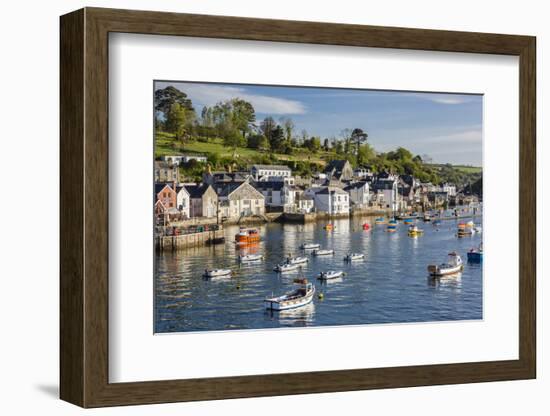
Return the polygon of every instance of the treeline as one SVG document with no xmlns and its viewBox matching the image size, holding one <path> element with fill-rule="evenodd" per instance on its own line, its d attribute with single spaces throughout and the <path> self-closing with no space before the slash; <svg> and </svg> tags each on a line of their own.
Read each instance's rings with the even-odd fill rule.
<svg viewBox="0 0 550 416">
<path fill-rule="evenodd" d="M 298 133 L 292 118 L 284 117 L 277 120 L 269 116 L 258 122 L 254 107 L 249 101 L 238 98 L 222 101 L 210 107 L 203 107 L 200 115 L 197 114 L 192 102 L 185 93 L 172 86 L 155 91 L 155 131 L 170 133 L 183 149 L 187 143 L 194 141 L 208 142 L 221 139 L 226 147 L 233 149 L 233 157 L 221 160 L 218 155 L 210 153 L 207 158 L 214 168 L 221 167 L 244 168 L 248 161 L 236 157 L 237 148 L 249 148 L 257 151 L 256 156 L 251 156 L 248 162 L 259 163 L 286 163 L 299 175 L 307 175 L 322 171 L 323 165 L 311 161 L 310 154 L 326 162 L 336 159 L 346 159 L 355 167 L 367 167 L 376 173 L 384 171 L 400 174 L 413 175 L 421 181 L 437 184 L 448 182 L 463 186 L 476 181 L 481 175 L 459 171 L 451 165 L 432 165 L 428 156 L 415 155 L 405 148 L 400 147 L 393 151 L 377 153 L 368 141 L 368 133 L 360 128 L 345 128 L 338 137 L 323 138 L 309 134 L 305 129 Z M 276 154 L 300 155 L 300 159 L 288 162 L 277 160 Z M 189 166 L 190 170 L 198 170 L 200 166 Z"/>
</svg>

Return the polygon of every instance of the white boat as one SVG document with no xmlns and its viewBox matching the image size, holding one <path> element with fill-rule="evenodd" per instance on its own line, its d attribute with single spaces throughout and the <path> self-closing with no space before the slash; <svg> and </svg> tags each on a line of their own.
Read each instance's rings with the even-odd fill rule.
<svg viewBox="0 0 550 416">
<path fill-rule="evenodd" d="M 300 269 L 302 266 L 299 264 L 291 264 L 285 263 L 287 264 L 281 264 L 277 265 L 274 269 L 274 271 L 281 273 L 293 271 Z"/>
<path fill-rule="evenodd" d="M 316 243 L 305 243 L 301 245 L 301 249 L 306 250 L 316 249 L 320 248 L 320 244 Z"/>
<path fill-rule="evenodd" d="M 248 255 L 241 255 L 239 258 L 240 262 L 251 262 L 262 261 L 263 259 L 263 255 L 257 254 L 250 254 Z"/>
<path fill-rule="evenodd" d="M 310 260 L 306 257 L 287 257 L 286 262 L 288 264 L 301 264 L 306 263 Z"/>
<path fill-rule="evenodd" d="M 364 259 L 365 255 L 362 253 L 348 253 L 344 258 L 345 261 L 351 261 Z"/>
<path fill-rule="evenodd" d="M 299 288 L 293 291 L 277 297 L 265 298 L 264 303 L 265 308 L 277 311 L 292 309 L 307 305 L 312 301 L 315 293 L 315 288 L 311 282 L 310 284 L 306 278 L 294 279 L 294 283 L 299 284 Z"/>
<path fill-rule="evenodd" d="M 334 255 L 334 250 L 330 249 L 317 249 L 319 250 L 315 250 L 313 253 L 314 256 L 321 256 Z"/>
<path fill-rule="evenodd" d="M 222 277 L 222 276 L 226 277 L 230 277 L 232 272 L 230 269 L 216 269 L 210 270 L 206 269 L 204 275 L 206 277 Z"/>
<path fill-rule="evenodd" d="M 476 226 L 473 228 L 473 232 L 474 231 L 477 233 L 481 233 L 482 231 L 482 227 L 480 226 Z"/>
<path fill-rule="evenodd" d="M 321 272 L 319 276 L 319 279 L 322 280 L 327 280 L 339 278 L 345 275 L 346 274 L 342 271 L 329 271 L 325 272 Z"/>
<path fill-rule="evenodd" d="M 456 252 L 452 252 L 448 254 L 449 258 L 447 263 L 443 263 L 439 265 L 428 265 L 428 271 L 431 276 L 442 276 L 457 273 L 461 271 L 463 267 L 463 263 L 461 258 Z"/>
</svg>

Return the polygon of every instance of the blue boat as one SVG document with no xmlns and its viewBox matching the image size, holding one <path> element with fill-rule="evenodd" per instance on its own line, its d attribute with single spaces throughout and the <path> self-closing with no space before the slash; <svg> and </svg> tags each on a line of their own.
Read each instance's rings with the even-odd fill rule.
<svg viewBox="0 0 550 416">
<path fill-rule="evenodd" d="M 467 260 L 470 262 L 474 263 L 478 263 L 482 262 L 483 258 L 483 249 L 481 243 L 478 249 L 472 248 L 467 254 Z"/>
</svg>

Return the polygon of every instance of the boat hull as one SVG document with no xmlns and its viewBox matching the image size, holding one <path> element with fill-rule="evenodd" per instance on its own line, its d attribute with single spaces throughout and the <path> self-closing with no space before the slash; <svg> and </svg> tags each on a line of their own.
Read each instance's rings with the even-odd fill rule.
<svg viewBox="0 0 550 416">
<path fill-rule="evenodd" d="M 279 301 L 275 299 L 265 299 L 264 302 L 265 309 L 279 311 L 299 308 L 308 304 L 312 302 L 315 292 L 315 287 L 313 287 L 311 291 L 303 297 L 296 299 Z"/>
<path fill-rule="evenodd" d="M 459 265 L 457 266 L 445 268 L 441 268 L 440 266 L 429 266 L 428 269 L 430 275 L 435 277 L 449 275 L 458 273 L 462 270 L 463 266 Z"/>
</svg>

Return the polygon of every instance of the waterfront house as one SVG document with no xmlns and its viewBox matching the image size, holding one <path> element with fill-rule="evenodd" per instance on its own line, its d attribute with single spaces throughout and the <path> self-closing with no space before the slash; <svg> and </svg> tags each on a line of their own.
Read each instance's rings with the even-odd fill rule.
<svg viewBox="0 0 550 416">
<path fill-rule="evenodd" d="M 298 188 L 294 186 L 279 180 L 280 181 L 263 181 L 253 182 L 252 184 L 254 188 L 261 192 L 265 199 L 265 206 L 273 211 L 294 212 L 295 210 L 295 198 Z"/>
<path fill-rule="evenodd" d="M 352 183 L 343 188 L 349 195 L 351 204 L 360 207 L 365 207 L 369 205 L 370 199 L 370 189 L 368 181 L 360 181 Z"/>
<path fill-rule="evenodd" d="M 298 213 L 311 213 L 315 211 L 314 198 L 313 196 L 303 193 L 298 193 L 296 197 L 295 205 Z"/>
<path fill-rule="evenodd" d="M 243 182 L 234 182 L 226 183 L 217 190 L 221 215 L 230 219 L 237 219 L 242 216 L 249 216 L 256 215 L 263 216 L 265 213 L 265 198 L 263 194 L 252 186 L 248 181 Z"/>
<path fill-rule="evenodd" d="M 168 184 L 164 183 L 155 183 L 154 188 L 155 202 L 160 201 L 162 202 L 164 209 L 176 208 L 177 201 L 177 197 L 176 192 L 173 187 Z"/>
<path fill-rule="evenodd" d="M 441 191 L 444 192 L 448 192 L 446 193 L 450 196 L 448 197 L 455 197 L 457 193 L 457 190 L 455 185 L 447 183 L 444 183 L 441 187 Z"/>
<path fill-rule="evenodd" d="M 377 194 L 376 199 L 381 206 L 387 209 L 391 209 L 393 211 L 398 211 L 400 208 L 400 199 L 398 189 L 398 183 L 394 176 L 385 176 L 381 178 L 380 177 L 373 183 L 372 188 L 373 192 Z"/>
<path fill-rule="evenodd" d="M 180 212 L 184 218 L 190 218 L 190 208 L 191 202 L 190 195 L 186 188 L 182 185 L 178 185 L 176 188 L 176 207 Z"/>
<path fill-rule="evenodd" d="M 191 218 L 198 217 L 203 217 L 212 218 L 216 217 L 218 210 L 218 197 L 213 187 L 207 184 L 201 184 L 199 185 L 185 185 L 184 188 L 188 193 L 190 202 L 189 213 Z"/>
<path fill-rule="evenodd" d="M 256 164 L 251 167 L 250 172 L 255 181 L 283 181 L 288 183 L 292 183 L 292 173 L 291 169 L 287 166 L 283 165 L 266 165 Z"/>
<path fill-rule="evenodd" d="M 315 209 L 318 212 L 324 212 L 330 215 L 339 214 L 349 214 L 350 210 L 349 196 L 347 192 L 340 188 L 329 186 L 322 186 L 324 187 L 310 188 L 304 194 L 313 197 Z"/>
<path fill-rule="evenodd" d="M 329 180 L 348 181 L 353 178 L 353 170 L 351 164 L 346 160 L 331 160 L 327 165 L 324 170 L 324 172 Z"/>
<path fill-rule="evenodd" d="M 206 163 L 207 161 L 207 157 L 202 155 L 189 155 L 185 154 L 183 155 L 165 155 L 161 157 L 161 160 L 173 165 L 179 165 L 183 163 L 186 163 L 192 160 L 196 160 L 198 162 L 202 163 Z"/>
<path fill-rule="evenodd" d="M 178 166 L 165 161 L 155 161 L 154 168 L 154 177 L 156 183 L 168 183 L 179 182 L 179 177 Z"/>
</svg>

